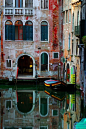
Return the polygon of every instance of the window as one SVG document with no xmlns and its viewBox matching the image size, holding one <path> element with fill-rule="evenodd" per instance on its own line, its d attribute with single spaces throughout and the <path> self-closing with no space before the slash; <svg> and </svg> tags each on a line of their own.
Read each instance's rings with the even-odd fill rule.
<svg viewBox="0 0 86 129">
<path fill-rule="evenodd" d="M 6 66 L 7 68 L 11 68 L 11 61 L 12 60 L 8 59 L 6 61 Z"/>
<path fill-rule="evenodd" d="M 63 24 L 65 24 L 65 11 L 63 14 Z"/>
<path fill-rule="evenodd" d="M 48 41 L 48 23 L 44 21 L 41 23 L 41 41 Z"/>
<path fill-rule="evenodd" d="M 52 110 L 52 116 L 58 116 L 58 110 Z"/>
<path fill-rule="evenodd" d="M 59 54 L 60 53 L 57 52 L 53 53 L 53 58 L 59 58 Z"/>
<path fill-rule="evenodd" d="M 6 21 L 5 26 L 5 40 L 12 40 L 13 38 L 13 26 L 11 21 Z"/>
<path fill-rule="evenodd" d="M 66 23 L 68 23 L 68 9 L 66 12 Z"/>
<path fill-rule="evenodd" d="M 69 10 L 69 22 L 71 22 L 71 10 Z"/>
<path fill-rule="evenodd" d="M 47 115 L 48 110 L 47 112 L 47 105 L 48 107 L 47 102 L 47 98 L 40 98 L 40 114 L 44 116 Z"/>
<path fill-rule="evenodd" d="M 72 56 L 73 54 L 73 39 L 72 41 Z"/>
<path fill-rule="evenodd" d="M 76 41 L 76 55 L 78 55 L 78 38 Z"/>
<path fill-rule="evenodd" d="M 72 30 L 74 30 L 74 14 L 73 12 L 72 23 Z"/>
<path fill-rule="evenodd" d="M 19 7 L 23 7 L 23 0 L 15 0 L 15 4 L 17 8 Z"/>
<path fill-rule="evenodd" d="M 16 21 L 15 26 L 15 40 L 23 40 L 23 23 L 20 21 Z"/>
<path fill-rule="evenodd" d="M 42 53 L 41 56 L 41 71 L 43 71 L 48 70 L 48 55 L 46 53 Z"/>
<path fill-rule="evenodd" d="M 69 34 L 69 40 L 68 45 L 68 49 L 70 49 L 70 32 Z"/>
<path fill-rule="evenodd" d="M 48 9 L 48 0 L 41 0 L 41 9 Z"/>
<path fill-rule="evenodd" d="M 5 0 L 5 7 L 13 7 L 13 0 Z"/>
<path fill-rule="evenodd" d="M 23 39 L 26 40 L 34 41 L 33 40 L 33 23 L 31 21 L 27 21 L 25 25 L 25 28 L 23 29 L 25 32 L 24 36 L 23 34 Z"/>
<path fill-rule="evenodd" d="M 32 8 L 33 6 L 33 0 L 25 0 L 25 7 Z"/>
<path fill-rule="evenodd" d="M 77 17 L 77 26 L 79 26 L 79 12 L 78 10 Z"/>
<path fill-rule="evenodd" d="M 8 108 L 12 108 L 12 104 L 10 103 L 13 101 L 9 100 L 6 100 L 5 105 L 6 103 L 5 107 Z"/>
<path fill-rule="evenodd" d="M 47 129 L 47 127 L 45 126 L 41 126 L 40 129 Z"/>
</svg>

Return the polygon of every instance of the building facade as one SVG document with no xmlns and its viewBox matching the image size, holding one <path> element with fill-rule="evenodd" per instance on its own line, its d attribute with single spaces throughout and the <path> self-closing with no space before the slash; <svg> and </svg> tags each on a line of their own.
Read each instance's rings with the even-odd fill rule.
<svg viewBox="0 0 86 129">
<path fill-rule="evenodd" d="M 37 71 L 38 77 L 43 77 L 56 76 L 57 78 L 57 68 L 60 61 L 60 57 L 59 38 L 59 2 L 55 0 L 47 0 L 43 1 L 43 0 L 38 1 L 32 0 L 34 1 L 27 0 L 23 0 L 15 1 L 17 0 L 9 1 L 5 0 L 1 2 L 3 2 L 3 6 L 2 11 L 3 9 L 2 28 L 3 28 L 2 32 L 2 36 L 3 52 L 1 55 L 2 59 L 1 64 L 1 71 L 2 78 L 9 78 L 14 77 L 12 78 L 27 77 L 31 77 L 35 78 L 36 74 L 36 69 Z"/>
</svg>

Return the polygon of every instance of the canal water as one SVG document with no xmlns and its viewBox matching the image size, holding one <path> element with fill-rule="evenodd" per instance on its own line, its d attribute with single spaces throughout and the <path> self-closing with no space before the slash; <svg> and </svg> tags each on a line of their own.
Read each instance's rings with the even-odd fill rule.
<svg viewBox="0 0 86 129">
<path fill-rule="evenodd" d="M 71 91 L 65 92 L 67 91 L 55 90 L 42 86 L 36 86 L 38 85 L 33 86 L 23 85 L 18 86 L 16 85 L 12 87 L 11 85 L 11 87 L 7 85 L 3 86 L 0 90 L 0 112 L 1 110 L 0 117 L 0 121 L 1 129 L 9 129 L 13 128 L 22 129 L 75 129 L 75 125 L 84 117 L 83 102 L 83 100 L 81 96 L 82 95 L 81 91 L 77 90 Z"/>
</svg>

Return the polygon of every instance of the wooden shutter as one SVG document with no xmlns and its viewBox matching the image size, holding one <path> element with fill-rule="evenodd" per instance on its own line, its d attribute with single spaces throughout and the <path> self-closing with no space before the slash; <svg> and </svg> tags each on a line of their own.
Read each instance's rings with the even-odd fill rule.
<svg viewBox="0 0 86 129">
<path fill-rule="evenodd" d="M 27 27 L 26 29 L 27 26 L 23 25 L 23 40 L 27 40 L 27 35 L 26 31 Z"/>
<path fill-rule="evenodd" d="M 15 40 L 15 25 L 12 25 L 12 40 Z"/>
<path fill-rule="evenodd" d="M 5 40 L 9 39 L 8 38 L 8 25 L 5 25 Z"/>
<path fill-rule="evenodd" d="M 41 41 L 44 41 L 44 28 L 42 27 L 45 27 L 41 25 Z"/>
<path fill-rule="evenodd" d="M 33 41 L 33 26 L 30 26 L 30 40 Z"/>
<path fill-rule="evenodd" d="M 46 115 L 47 113 L 47 98 L 41 98 L 41 103 L 40 108 L 40 112 L 42 115 Z"/>
<path fill-rule="evenodd" d="M 48 41 L 48 26 L 45 26 L 45 32 L 44 33 L 45 37 L 45 41 Z"/>
<path fill-rule="evenodd" d="M 8 40 L 12 40 L 12 25 L 9 25 L 8 28 Z"/>
<path fill-rule="evenodd" d="M 48 64 L 48 55 L 46 53 L 42 53 L 41 58 L 41 64 Z"/>
</svg>

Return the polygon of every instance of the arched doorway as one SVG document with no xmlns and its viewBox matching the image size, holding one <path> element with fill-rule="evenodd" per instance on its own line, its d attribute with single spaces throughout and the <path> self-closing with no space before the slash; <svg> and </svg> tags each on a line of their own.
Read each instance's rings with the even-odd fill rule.
<svg viewBox="0 0 86 129">
<path fill-rule="evenodd" d="M 21 75 L 33 75 L 33 61 L 31 57 L 26 55 L 22 55 L 18 60 L 18 76 Z"/>
</svg>

